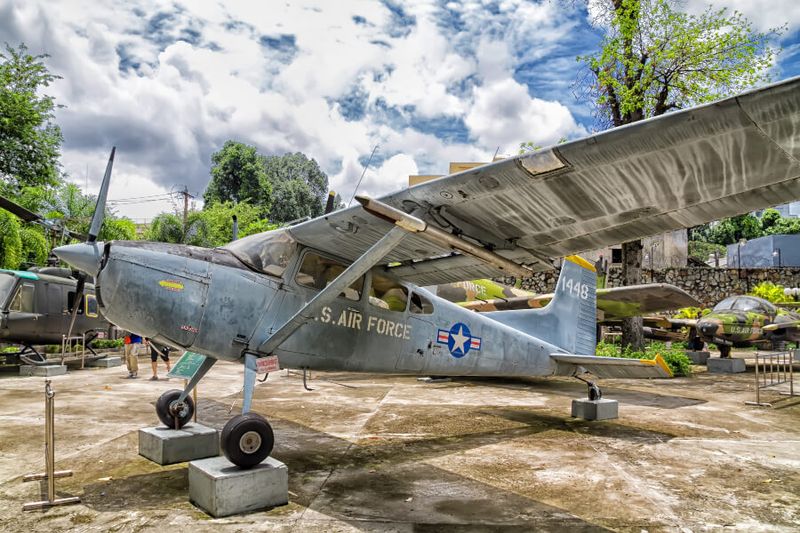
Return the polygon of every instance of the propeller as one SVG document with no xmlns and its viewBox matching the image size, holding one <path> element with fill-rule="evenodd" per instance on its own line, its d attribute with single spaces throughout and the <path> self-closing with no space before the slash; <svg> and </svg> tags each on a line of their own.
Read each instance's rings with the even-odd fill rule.
<svg viewBox="0 0 800 533">
<path fill-rule="evenodd" d="M 105 214 L 105 208 L 110 180 L 116 148 L 112 148 L 98 196 L 94 213 L 91 222 L 89 231 L 86 237 L 86 244 L 74 246 L 83 246 L 92 245 L 96 256 L 97 249 L 96 240 L 102 226 Z M 83 303 L 83 296 L 86 279 L 86 271 L 78 270 L 76 275 L 77 281 L 76 290 L 71 319 L 68 331 L 67 338 L 71 336 L 78 312 Z M 97 275 L 96 271 L 90 274 Z M 99 261 L 97 264 L 99 269 Z"/>
</svg>

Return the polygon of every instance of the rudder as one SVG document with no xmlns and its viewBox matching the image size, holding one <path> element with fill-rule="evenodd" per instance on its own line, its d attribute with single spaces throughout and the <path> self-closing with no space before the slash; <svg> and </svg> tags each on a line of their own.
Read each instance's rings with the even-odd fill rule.
<svg viewBox="0 0 800 533">
<path fill-rule="evenodd" d="M 546 341 L 570 353 L 590 355 L 595 353 L 596 345 L 596 270 L 587 260 L 577 256 L 566 256 L 562 266 L 552 300 L 545 308 L 490 312 L 484 315 L 528 334 Z"/>
</svg>

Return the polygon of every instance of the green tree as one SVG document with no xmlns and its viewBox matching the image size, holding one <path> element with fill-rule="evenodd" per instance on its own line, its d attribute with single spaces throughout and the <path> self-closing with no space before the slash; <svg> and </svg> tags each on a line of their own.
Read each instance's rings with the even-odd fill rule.
<svg viewBox="0 0 800 533">
<path fill-rule="evenodd" d="M 273 190 L 273 206 L 270 212 L 270 219 L 275 222 L 288 222 L 305 216 L 316 217 L 323 213 L 328 191 L 328 177 L 320 168 L 316 161 L 299 152 L 285 154 L 281 156 L 266 156 L 265 161 L 265 169 L 267 180 L 271 183 Z"/>
<path fill-rule="evenodd" d="M 266 177 L 264 157 L 258 153 L 255 147 L 236 141 L 228 140 L 219 151 L 212 154 L 211 180 L 203 196 L 206 205 L 210 206 L 216 203 L 228 201 L 238 203 L 247 202 L 262 209 L 263 213 L 268 213 L 271 204 L 272 184 Z"/>
<path fill-rule="evenodd" d="M 763 236 L 761 224 L 758 218 L 750 214 L 746 214 L 738 216 L 724 219 L 711 226 L 708 236 L 708 242 L 715 244 L 722 245 L 734 244 L 743 239 L 748 240 Z"/>
<path fill-rule="evenodd" d="M 21 258 L 22 266 L 45 265 L 50 249 L 41 227 L 29 225 L 20 228 L 21 252 Z"/>
<path fill-rule="evenodd" d="M 3 209 L 0 209 L 0 268 L 9 269 L 18 269 L 22 258 L 22 244 L 20 234 L 20 225 L 16 216 Z"/>
<path fill-rule="evenodd" d="M 577 59 L 586 67 L 586 74 L 579 84 L 596 105 L 598 124 L 602 127 L 619 126 L 730 95 L 768 80 L 774 51 L 769 45 L 770 37 L 780 33 L 782 29 L 774 29 L 766 34 L 754 31 L 751 23 L 739 13 L 709 8 L 700 15 L 690 15 L 676 9 L 677 2 L 666 0 L 603 0 L 600 4 L 605 11 L 598 26 L 605 33 L 598 52 Z M 639 240 L 623 243 L 623 285 L 641 284 L 642 244 Z M 623 345 L 640 351 L 644 345 L 641 317 L 623 320 Z"/>
<path fill-rule="evenodd" d="M 184 228 L 183 219 L 172 213 L 162 213 L 153 219 L 145 235 L 145 240 L 207 247 L 211 245 L 208 226 L 201 211 L 193 211 L 188 214 L 186 226 Z"/>
<path fill-rule="evenodd" d="M 23 43 L 16 49 L 6 44 L 4 52 L 0 53 L 0 179 L 6 191 L 16 192 L 21 186 L 38 185 L 56 185 L 59 180 L 59 159 L 62 139 L 60 128 L 54 122 L 54 112 L 55 105 L 53 97 L 41 94 L 42 90 L 59 77 L 50 73 L 44 64 L 45 55 L 31 55 Z"/>
<path fill-rule="evenodd" d="M 274 224 L 270 225 L 259 208 L 246 202 L 235 204 L 231 202 L 224 203 L 217 203 L 205 208 L 201 213 L 208 229 L 209 242 L 211 246 L 222 246 L 230 242 L 232 238 L 233 227 L 232 216 L 237 215 L 239 229 L 239 238 L 278 227 Z"/>
<path fill-rule="evenodd" d="M 97 239 L 101 241 L 118 240 L 136 240 L 136 225 L 132 220 L 125 218 L 118 218 L 112 217 L 105 218 L 100 232 Z"/>
</svg>

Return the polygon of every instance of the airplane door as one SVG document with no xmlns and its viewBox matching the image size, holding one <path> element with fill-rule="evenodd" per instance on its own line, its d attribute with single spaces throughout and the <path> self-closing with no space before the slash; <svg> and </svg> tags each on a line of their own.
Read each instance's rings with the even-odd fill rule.
<svg viewBox="0 0 800 533">
<path fill-rule="evenodd" d="M 407 326 L 407 338 L 403 351 L 398 358 L 395 368 L 397 371 L 419 373 L 423 372 L 425 368 L 431 366 L 431 360 L 437 347 L 434 342 L 436 330 L 432 319 L 433 308 L 430 300 L 420 293 L 412 291 L 409 298 Z"/>
</svg>

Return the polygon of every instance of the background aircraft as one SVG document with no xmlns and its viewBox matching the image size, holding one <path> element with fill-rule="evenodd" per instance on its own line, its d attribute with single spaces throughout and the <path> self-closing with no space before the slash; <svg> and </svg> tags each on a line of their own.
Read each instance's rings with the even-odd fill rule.
<svg viewBox="0 0 800 533">
<path fill-rule="evenodd" d="M 157 400 L 157 413 L 164 424 L 179 427 L 192 416 L 191 391 L 218 359 L 244 363 L 243 414 L 230 419 L 221 433 L 222 449 L 232 462 L 245 468 L 257 464 L 269 454 L 275 439 L 267 421 L 250 410 L 258 369 L 263 366 L 434 375 L 521 376 L 580 375 L 587 370 L 598 376 L 656 377 L 670 375 L 663 361 L 594 357 L 596 315 L 594 266 L 570 254 L 769 206 L 800 196 L 800 163 L 794 158 L 800 114 L 800 80 L 794 79 L 716 103 L 670 114 L 430 181 L 379 199 L 357 197 L 361 205 L 336 211 L 297 225 L 243 238 L 217 249 L 135 241 L 96 242 L 103 218 L 110 172 L 103 179 L 87 242 L 56 248 L 58 257 L 96 279 L 99 306 L 109 321 L 162 343 L 207 355 L 183 391 L 168 391 Z M 532 271 L 553 268 L 550 257 L 566 257 L 552 302 L 546 308 L 473 313 L 416 286 L 488 277 L 529 275 Z M 591 383 L 590 398 L 600 391 Z"/>
<path fill-rule="evenodd" d="M 77 281 L 68 269 L 53 267 L 42 267 L 28 271 L 18 271 L 0 270 L 0 342 L 21 345 L 20 351 L 16 353 L 0 354 L 6 364 L 17 364 L 21 361 L 33 365 L 47 363 L 46 356 L 36 350 L 35 346 L 50 344 L 61 345 L 63 335 L 68 335 L 73 312 L 76 316 L 73 329 L 77 335 L 86 334 L 86 345 L 102 331 L 108 331 L 110 325 L 99 313 L 94 286 L 87 283 L 81 296 L 77 295 Z M 97 355 L 92 349 L 87 347 L 93 355 Z"/>
</svg>

